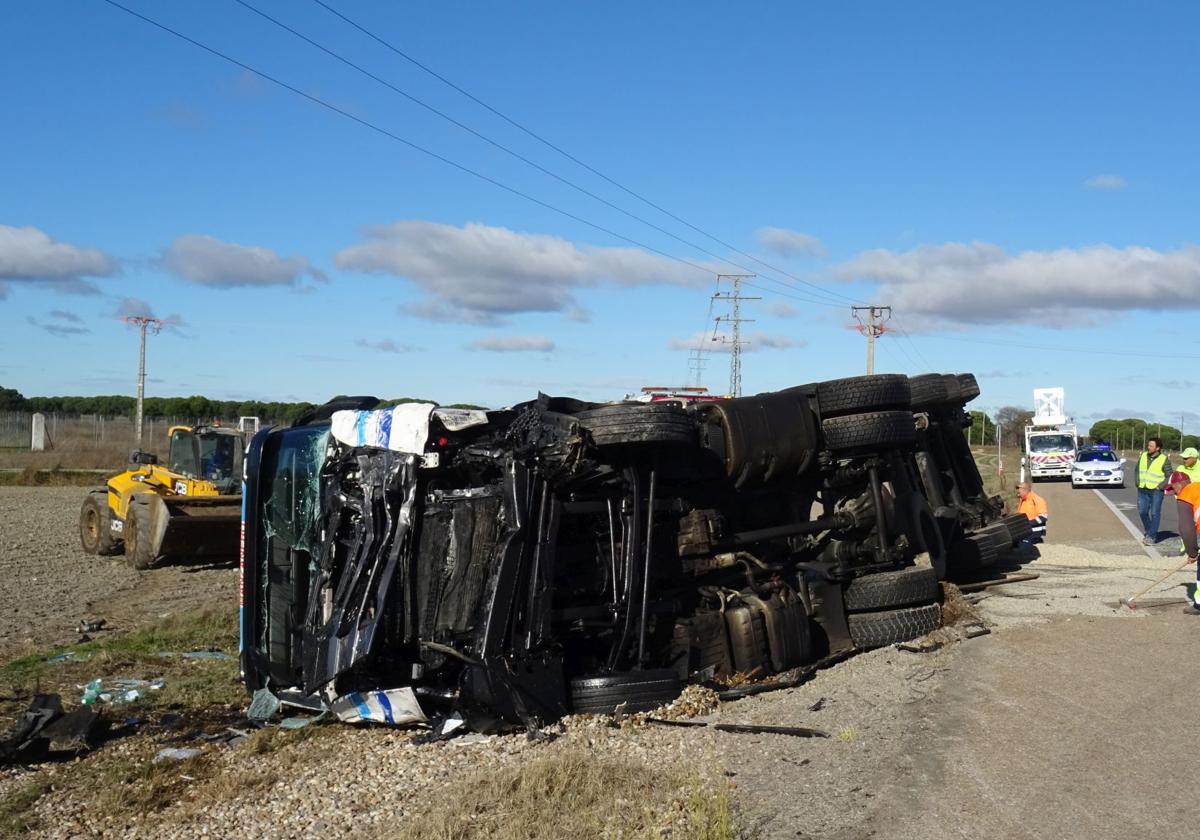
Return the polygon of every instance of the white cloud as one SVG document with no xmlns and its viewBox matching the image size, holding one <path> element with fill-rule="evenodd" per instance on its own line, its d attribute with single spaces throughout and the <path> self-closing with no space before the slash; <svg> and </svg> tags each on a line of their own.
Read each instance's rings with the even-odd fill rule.
<svg viewBox="0 0 1200 840">
<path fill-rule="evenodd" d="M 976 242 L 921 246 L 903 253 L 883 249 L 864 252 L 835 271 L 841 279 L 873 281 L 880 285 L 875 297 L 891 305 L 909 330 L 952 325 L 1031 323 L 1054 327 L 1090 326 L 1098 314 L 1140 309 L 1157 310 L 1168 304 L 1175 309 L 1200 309 L 1200 248 L 1191 245 L 1169 253 L 1143 247 L 1117 248 L 1105 245 L 1010 254 L 992 243 Z"/>
<path fill-rule="evenodd" d="M 408 278 L 429 296 L 404 311 L 433 319 L 493 323 L 505 315 L 527 312 L 569 312 L 578 307 L 573 295 L 578 289 L 608 284 L 619 286 L 674 285 L 705 289 L 723 267 L 714 265 L 700 270 L 636 248 L 582 246 L 554 236 L 519 232 L 472 222 L 462 227 L 417 220 L 408 220 L 366 228 L 366 242 L 342 249 L 335 258 L 339 268 Z"/>
<path fill-rule="evenodd" d="M 163 254 L 160 263 L 170 271 L 185 280 L 202 285 L 217 288 L 278 286 L 295 286 L 305 275 L 320 280 L 326 279 L 324 274 L 313 267 L 305 256 L 283 256 L 268 248 L 225 242 L 208 235 L 188 234 L 176 238 Z"/>
<path fill-rule="evenodd" d="M 778 227 L 764 227 L 757 230 L 755 235 L 761 245 L 776 253 L 786 257 L 805 256 L 819 257 L 826 255 L 826 249 L 820 239 L 809 234 Z"/>
<path fill-rule="evenodd" d="M 767 304 L 766 308 L 768 313 L 774 317 L 782 319 L 788 319 L 797 317 L 800 313 L 800 309 L 789 303 L 779 301 L 775 301 Z"/>
<path fill-rule="evenodd" d="M 26 321 L 30 324 L 50 334 L 60 337 L 66 337 L 91 333 L 91 330 L 81 325 L 81 320 L 76 316 L 57 310 L 50 312 L 50 317 L 59 321 L 68 321 L 68 323 L 61 323 L 53 321 L 41 321 L 31 316 L 27 316 Z M 70 318 L 61 318 L 60 315 L 68 315 Z"/>
<path fill-rule="evenodd" d="M 377 341 L 371 341 L 364 339 L 360 339 L 355 342 L 357 346 L 382 352 L 397 354 L 411 352 L 418 349 L 410 345 L 401 344 L 389 339 L 385 339 Z"/>
<path fill-rule="evenodd" d="M 469 347 L 473 349 L 494 352 L 552 352 L 555 348 L 554 342 L 548 338 L 541 336 L 487 336 L 472 343 Z"/>
<path fill-rule="evenodd" d="M 732 340 L 730 336 L 720 333 L 716 333 L 716 341 L 713 332 L 695 333 L 687 337 L 671 339 L 667 347 L 672 350 L 698 350 L 723 353 L 732 351 Z M 759 331 L 744 335 L 742 352 L 750 352 L 767 349 L 795 349 L 807 347 L 808 341 L 781 335 L 774 335 Z"/>
<path fill-rule="evenodd" d="M 1114 174 L 1099 174 L 1086 179 L 1084 183 L 1085 187 L 1095 190 L 1121 190 L 1126 188 L 1127 184 L 1126 180 L 1122 176 Z"/>
<path fill-rule="evenodd" d="M 11 282 L 38 283 L 64 292 L 80 294 L 94 294 L 98 292 L 97 287 L 83 277 L 107 277 L 117 273 L 119 265 L 116 259 L 97 249 L 77 246 L 54 240 L 38 228 L 0 225 L 0 298 L 5 297 Z"/>
<path fill-rule="evenodd" d="M 184 326 L 184 321 L 179 314 L 171 314 L 164 317 L 155 314 L 150 304 L 140 298 L 126 297 L 119 302 L 115 313 L 116 318 L 153 318 L 162 321 L 164 326 L 171 327 Z"/>
</svg>

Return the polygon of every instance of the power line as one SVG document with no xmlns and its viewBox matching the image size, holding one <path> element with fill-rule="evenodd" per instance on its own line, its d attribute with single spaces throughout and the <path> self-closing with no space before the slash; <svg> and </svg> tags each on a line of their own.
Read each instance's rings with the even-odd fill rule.
<svg viewBox="0 0 1200 840">
<path fill-rule="evenodd" d="M 916 343 L 912 339 L 908 332 L 900 325 L 892 321 L 893 329 L 897 330 L 904 337 L 923 364 L 927 370 L 931 371 L 935 368 L 928 360 L 920 350 Z"/>
<path fill-rule="evenodd" d="M 143 21 L 198 48 L 247 71 L 307 100 L 447 165 L 574 221 L 650 252 L 710 275 L 717 272 L 712 268 L 703 266 L 691 261 L 651 246 L 540 199 L 407 139 L 377 124 L 358 116 L 315 95 L 304 91 L 280 79 L 180 32 L 162 23 L 125 6 L 115 0 L 102 0 L 107 4 Z M 790 295 L 810 304 L 835 306 L 820 300 Z M 725 263 L 738 267 L 742 266 L 692 245 L 699 250 Z M 685 243 L 690 244 L 666 230 L 662 232 Z M 465 130 L 477 133 L 463 125 Z M 258 11 L 243 2 L 246 7 Z M 780 284 L 772 278 L 764 278 Z M 663 229 L 646 222 L 659 230 Z M 530 161 L 530 166 L 538 166 Z M 452 118 L 446 117 L 457 124 Z"/>
<path fill-rule="evenodd" d="M 713 269 L 705 267 L 686 259 L 660 250 L 551 204 L 420 145 L 273 76 L 186 35 L 168 26 L 112 0 L 101 0 L 109 5 L 120 10 L 217 57 L 256 75 L 305 99 L 357 123 L 405 146 L 544 208 L 618 239 L 710 275 L 714 273 Z"/>
<path fill-rule="evenodd" d="M 476 96 L 357 22 L 320 0 L 312 1 L 352 27 L 392 52 L 532 138 L 632 197 L 725 248 L 832 299 L 838 299 L 848 303 L 855 303 L 855 299 L 833 292 L 776 267 L 704 230 L 612 178 Z M 717 257 L 747 271 L 751 270 L 723 258 Z M 626 211 L 605 201 L 611 207 L 632 216 Z M 634 217 L 658 230 L 663 230 L 638 217 Z M 708 253 L 698 246 L 687 243 L 693 247 Z M 241 0 L 236 1 L 252 9 Z"/>
</svg>

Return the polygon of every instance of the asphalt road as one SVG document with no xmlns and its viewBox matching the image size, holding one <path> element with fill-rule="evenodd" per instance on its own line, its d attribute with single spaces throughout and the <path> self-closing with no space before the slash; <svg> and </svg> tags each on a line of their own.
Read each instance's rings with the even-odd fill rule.
<svg viewBox="0 0 1200 840">
<path fill-rule="evenodd" d="M 1195 685 L 1200 679 L 1199 620 L 1173 611 L 1144 620 L 1089 616 L 1012 629 L 963 648 L 944 691 L 924 709 L 929 728 L 914 727 L 907 761 L 880 796 L 882 806 L 859 837 L 936 840 L 971 838 L 1056 838 L 1085 840 L 1195 837 L 1194 738 L 1190 723 L 1195 717 Z"/>
</svg>

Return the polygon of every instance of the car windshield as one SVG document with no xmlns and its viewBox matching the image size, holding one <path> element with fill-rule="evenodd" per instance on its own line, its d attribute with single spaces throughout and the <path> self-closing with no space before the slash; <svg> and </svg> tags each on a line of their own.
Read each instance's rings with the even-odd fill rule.
<svg viewBox="0 0 1200 840">
<path fill-rule="evenodd" d="M 1077 456 L 1077 461 L 1082 462 L 1115 462 L 1118 460 L 1116 456 L 1113 452 L 1104 450 L 1096 451 L 1083 451 Z"/>
<path fill-rule="evenodd" d="M 1074 441 L 1070 435 L 1062 434 L 1042 435 L 1030 438 L 1030 451 L 1036 453 L 1049 453 L 1069 451 L 1074 450 Z"/>
</svg>

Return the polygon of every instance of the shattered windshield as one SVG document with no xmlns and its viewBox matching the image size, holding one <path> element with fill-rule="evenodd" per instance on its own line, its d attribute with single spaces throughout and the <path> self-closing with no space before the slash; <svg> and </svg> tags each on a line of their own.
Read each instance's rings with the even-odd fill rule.
<svg viewBox="0 0 1200 840">
<path fill-rule="evenodd" d="M 304 427 L 285 431 L 273 464 L 267 464 L 267 487 L 264 496 L 264 526 L 267 537 L 277 537 L 289 546 L 313 554 L 319 550 L 319 474 L 324 462 L 329 429 L 325 427 Z"/>
<path fill-rule="evenodd" d="M 1070 435 L 1060 434 L 1056 435 L 1045 435 L 1030 437 L 1030 452 L 1037 453 L 1055 453 L 1068 452 L 1076 448 L 1073 439 Z"/>
</svg>

